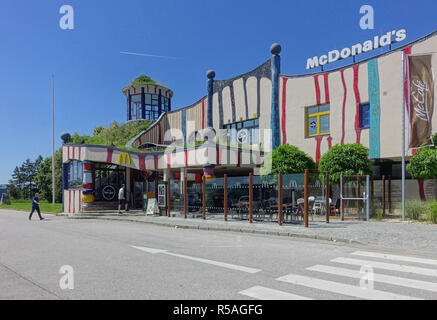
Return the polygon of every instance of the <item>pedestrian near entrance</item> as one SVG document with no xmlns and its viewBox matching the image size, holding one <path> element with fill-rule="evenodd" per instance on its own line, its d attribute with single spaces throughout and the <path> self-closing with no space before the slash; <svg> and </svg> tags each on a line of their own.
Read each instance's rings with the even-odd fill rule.
<svg viewBox="0 0 437 320">
<path fill-rule="evenodd" d="M 36 210 L 41 221 L 45 219 L 41 216 L 41 214 L 39 206 L 39 193 L 35 193 L 35 195 L 32 199 L 32 208 L 31 212 L 29 216 L 29 220 L 31 220 L 33 214 L 35 210 Z"/>
<path fill-rule="evenodd" d="M 118 197 L 119 203 L 118 208 L 119 214 L 122 214 L 121 209 L 121 208 L 124 204 L 125 207 L 125 210 L 127 213 L 128 209 L 128 204 L 125 197 L 125 185 L 123 184 L 119 190 Z"/>
</svg>

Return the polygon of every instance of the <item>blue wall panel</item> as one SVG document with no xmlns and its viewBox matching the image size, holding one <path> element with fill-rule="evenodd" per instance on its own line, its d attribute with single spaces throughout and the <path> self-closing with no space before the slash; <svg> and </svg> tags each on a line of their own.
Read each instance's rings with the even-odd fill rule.
<svg viewBox="0 0 437 320">
<path fill-rule="evenodd" d="M 378 63 L 376 59 L 368 62 L 368 71 L 369 91 L 370 113 L 370 137 L 369 141 L 370 149 L 370 159 L 380 159 L 380 89 L 379 80 Z"/>
</svg>

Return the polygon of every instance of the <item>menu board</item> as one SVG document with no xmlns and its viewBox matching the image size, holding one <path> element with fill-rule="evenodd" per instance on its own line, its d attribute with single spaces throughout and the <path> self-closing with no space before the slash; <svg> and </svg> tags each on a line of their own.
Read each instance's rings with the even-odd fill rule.
<svg viewBox="0 0 437 320">
<path fill-rule="evenodd" d="M 154 198 L 150 198 L 149 200 L 148 198 L 147 206 L 146 215 L 153 215 L 155 213 L 156 203 L 156 199 Z"/>
</svg>

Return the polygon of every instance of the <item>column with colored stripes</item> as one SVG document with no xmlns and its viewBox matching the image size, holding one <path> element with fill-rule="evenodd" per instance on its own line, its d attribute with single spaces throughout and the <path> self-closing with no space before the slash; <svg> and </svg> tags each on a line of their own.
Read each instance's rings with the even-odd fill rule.
<svg viewBox="0 0 437 320">
<path fill-rule="evenodd" d="M 271 144 L 272 150 L 276 149 L 280 145 L 281 141 L 280 134 L 280 126 L 279 103 L 279 85 L 280 63 L 280 58 L 279 54 L 281 51 L 281 46 L 276 43 L 271 46 L 270 50 L 272 54 L 271 63 L 272 68 L 271 69 L 272 92 L 271 111 L 271 121 L 270 125 L 271 129 Z"/>
</svg>

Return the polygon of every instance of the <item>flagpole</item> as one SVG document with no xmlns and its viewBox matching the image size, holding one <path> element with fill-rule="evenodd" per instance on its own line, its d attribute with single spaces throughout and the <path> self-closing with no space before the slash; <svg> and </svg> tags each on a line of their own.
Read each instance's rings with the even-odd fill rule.
<svg viewBox="0 0 437 320">
<path fill-rule="evenodd" d="M 402 97 L 403 95 L 402 112 L 402 220 L 405 221 L 405 166 L 405 109 L 406 99 L 405 94 L 406 96 L 405 87 L 405 74 L 406 69 L 405 62 L 406 62 L 405 57 L 405 53 L 406 52 L 402 51 L 402 62 L 403 66 L 402 79 L 403 79 L 402 84 L 403 88 L 402 93 L 403 91 Z"/>
<path fill-rule="evenodd" d="M 55 205 L 55 149 L 54 142 L 55 144 L 54 137 L 54 76 L 52 73 L 52 204 Z"/>
</svg>

